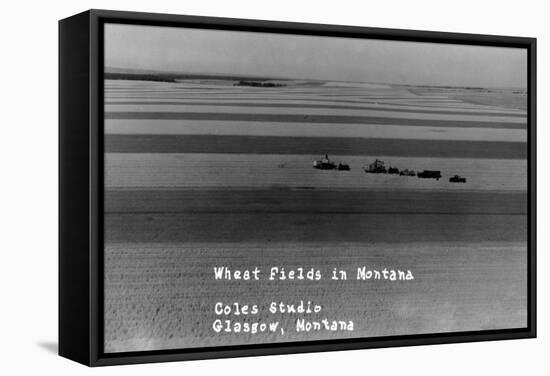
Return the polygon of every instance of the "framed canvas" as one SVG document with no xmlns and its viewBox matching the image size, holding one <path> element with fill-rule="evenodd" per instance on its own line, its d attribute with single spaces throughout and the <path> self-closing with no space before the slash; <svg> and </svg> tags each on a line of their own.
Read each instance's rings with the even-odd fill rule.
<svg viewBox="0 0 550 376">
<path fill-rule="evenodd" d="M 132 363 L 525 338 L 536 337 L 535 215 L 536 39 L 528 38 L 94 10 L 90 10 L 59 22 L 60 206 L 59 289 L 59 354 L 90 366 Z"/>
</svg>

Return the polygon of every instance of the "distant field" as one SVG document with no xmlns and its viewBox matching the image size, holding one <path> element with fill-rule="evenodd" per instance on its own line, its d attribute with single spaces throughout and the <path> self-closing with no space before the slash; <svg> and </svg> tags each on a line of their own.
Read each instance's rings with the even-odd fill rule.
<svg viewBox="0 0 550 376">
<path fill-rule="evenodd" d="M 245 122 L 250 121 L 273 122 L 279 122 L 283 123 L 290 122 L 315 123 L 350 124 L 376 124 L 399 125 L 426 126 L 455 127 L 471 128 L 480 127 L 510 129 L 525 129 L 525 122 L 509 119 L 502 121 L 497 118 L 495 121 L 483 121 L 466 119 L 462 120 L 455 120 L 451 117 L 446 120 L 432 119 L 425 119 L 379 116 L 341 115 L 293 114 L 292 113 L 280 114 L 274 114 L 211 112 L 207 113 L 199 112 L 125 112 L 122 111 L 118 112 L 105 112 L 105 119 L 133 119 L 147 120 L 151 119 L 160 120 L 197 120 L 238 121 Z"/>
<path fill-rule="evenodd" d="M 411 92 L 420 94 L 421 95 L 444 95 L 450 98 L 459 100 L 468 103 L 513 108 L 525 111 L 527 110 L 527 94 L 525 89 L 473 89 L 431 88 L 425 87 L 411 89 Z"/>
<path fill-rule="evenodd" d="M 381 124 L 419 126 L 464 126 L 473 127 L 472 122 L 479 126 L 483 126 L 485 122 L 491 128 L 504 128 L 503 124 L 510 123 L 505 127 L 521 129 L 525 127 L 526 118 L 519 114 L 495 113 L 467 113 L 463 111 L 437 113 L 421 111 L 396 111 L 380 108 L 371 108 L 347 106 L 347 108 L 339 108 L 335 106 L 325 106 L 315 107 L 305 106 L 299 107 L 285 106 L 283 114 L 276 114 L 279 107 L 253 105 L 248 105 L 244 114 L 242 106 L 222 105 L 214 103 L 210 106 L 198 105 L 191 103 L 184 104 L 176 103 L 169 104 L 165 102 L 144 104 L 140 103 L 126 104 L 118 102 L 105 105 L 106 119 L 130 119 L 179 120 L 217 120 L 230 121 L 247 121 L 275 123 L 296 122 L 324 123 L 331 124 L 349 123 L 362 124 Z M 444 120 L 441 115 L 445 115 Z"/>
<path fill-rule="evenodd" d="M 337 101 L 333 103 L 320 100 L 307 100 L 303 99 L 292 102 L 281 98 L 277 100 L 263 100 L 260 98 L 251 98 L 243 100 L 229 98 L 225 101 L 211 101 L 203 99 L 162 100 L 164 99 L 150 100 L 145 103 L 142 101 L 118 99 L 111 98 L 106 104 L 105 109 L 108 111 L 112 109 L 118 110 L 128 108 L 123 106 L 137 106 L 142 109 L 146 106 L 206 106 L 210 109 L 218 109 L 222 110 L 227 107 L 268 108 L 303 109 L 346 110 L 382 110 L 387 109 L 390 115 L 405 113 L 409 114 L 413 113 L 449 115 L 472 115 L 493 117 L 497 116 L 505 116 L 509 118 L 526 118 L 526 114 L 515 111 L 500 110 L 496 109 L 492 110 L 479 110 L 455 108 L 442 108 L 436 109 L 428 108 L 416 105 L 402 106 L 391 106 L 378 103 L 362 105 L 358 103 L 351 102 L 347 104 L 343 103 Z"/>
<path fill-rule="evenodd" d="M 434 141 L 440 141 L 448 145 L 461 144 L 466 148 L 475 150 L 476 146 L 498 142 L 525 143 L 527 135 L 523 129 L 470 128 L 458 127 L 421 126 L 401 125 L 363 124 L 343 124 L 336 127 L 331 123 L 317 123 L 313 124 L 296 122 L 287 122 L 283 123 L 256 121 L 241 122 L 237 121 L 203 120 L 165 120 L 161 122 L 149 119 L 141 120 L 118 119 L 107 121 L 105 129 L 110 146 L 113 136 L 127 136 L 125 140 L 116 139 L 120 145 L 126 144 L 128 148 L 140 142 L 146 134 L 150 143 L 157 143 L 164 137 L 169 136 L 188 137 L 179 141 L 185 145 L 196 138 L 198 132 L 202 137 L 211 136 L 227 136 L 243 144 L 247 142 L 258 142 L 260 137 L 271 137 L 266 140 L 274 144 L 280 143 L 281 138 L 289 142 L 318 143 L 337 143 L 343 146 L 350 145 L 352 151 L 354 143 L 351 138 L 364 139 L 363 145 L 379 148 L 386 146 L 389 140 L 406 140 L 411 146 L 422 141 L 427 145 L 434 144 Z M 161 138 L 152 138 L 153 135 L 161 135 Z M 434 152 L 432 145 L 432 153 L 436 156 L 440 156 Z M 217 139 L 208 139 L 204 141 L 214 141 Z M 392 152 L 391 148 L 385 153 Z M 386 139 L 386 145 L 382 143 Z"/>
</svg>

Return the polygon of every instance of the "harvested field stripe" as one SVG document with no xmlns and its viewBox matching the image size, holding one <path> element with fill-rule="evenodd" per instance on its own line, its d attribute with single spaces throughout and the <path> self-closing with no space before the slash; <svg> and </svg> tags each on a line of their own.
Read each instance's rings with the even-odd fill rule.
<svg viewBox="0 0 550 376">
<path fill-rule="evenodd" d="M 422 103 L 411 103 L 406 101 L 396 102 L 386 102 L 382 100 L 359 100 L 355 98 L 347 99 L 330 99 L 312 96 L 298 96 L 282 95 L 278 96 L 250 95 L 226 95 L 222 96 L 200 95 L 191 95 L 183 94 L 163 95 L 110 95 L 105 97 L 109 100 L 120 100 L 137 99 L 154 101 L 157 100 L 201 100 L 214 101 L 218 100 L 253 101 L 295 101 L 336 103 L 357 104 L 370 104 L 392 106 L 422 107 L 442 109 L 446 108 L 457 109 L 474 109 L 514 112 L 525 112 L 517 109 L 486 105 L 462 102 L 441 104 L 428 102 Z"/>
<path fill-rule="evenodd" d="M 221 103 L 225 102 L 230 103 L 285 104 L 308 105 L 306 104 L 327 105 L 343 105 L 353 107 L 371 106 L 380 109 L 397 109 L 402 108 L 406 110 L 410 109 L 414 110 L 443 111 L 482 112 L 480 111 L 508 114 L 520 114 L 526 116 L 526 112 L 518 109 L 505 108 L 486 106 L 482 106 L 474 104 L 467 104 L 468 107 L 460 106 L 438 106 L 414 105 L 377 102 L 345 101 L 333 100 L 315 99 L 311 98 L 293 99 L 287 97 L 261 98 L 237 98 L 233 96 L 226 98 L 181 98 L 177 97 L 169 98 L 126 98 L 122 97 L 114 98 L 107 98 L 107 100 L 113 104 L 119 102 L 131 100 L 140 103 L 158 103 L 166 101 L 197 103 Z"/>
<path fill-rule="evenodd" d="M 112 153 L 207 153 L 270 154 L 299 154 L 318 155 L 327 153 L 337 155 L 377 155 L 448 158 L 450 157 L 463 158 L 518 159 L 525 159 L 527 154 L 527 144 L 522 142 L 464 141 L 446 140 L 412 140 L 368 138 L 316 137 L 225 136 L 199 135 L 105 135 L 105 152 Z"/>
<path fill-rule="evenodd" d="M 342 95 L 331 95 L 290 91 L 282 92 L 267 92 L 263 91 L 256 93 L 237 91 L 215 91 L 201 90 L 200 94 L 212 96 L 225 95 L 252 95 L 256 94 L 267 95 L 296 95 L 312 97 L 318 96 L 324 98 L 342 98 L 374 100 L 389 101 L 403 100 L 413 102 L 446 103 L 462 103 L 462 101 L 457 99 L 421 97 L 396 97 L 372 96 L 348 94 Z M 191 94 L 186 91 L 187 90 L 180 90 L 138 91 L 110 90 L 105 91 L 106 96 L 123 94 L 136 95 L 142 94 L 143 95 L 157 94 L 159 93 L 168 95 L 183 94 Z"/>
<path fill-rule="evenodd" d="M 343 213 L 402 214 L 448 214 L 452 215 L 471 214 L 498 214 L 521 215 L 527 214 L 527 192 L 506 193 L 501 192 L 425 191 L 414 191 L 410 190 L 398 191 L 368 190 L 315 190 L 277 189 L 198 189 L 194 190 L 182 189 L 149 190 L 145 189 L 106 189 L 105 194 L 105 213 Z"/>
<path fill-rule="evenodd" d="M 393 97 L 393 98 L 381 96 L 348 95 L 330 96 L 311 93 L 305 93 L 288 91 L 282 92 L 272 92 L 260 91 L 256 92 L 226 91 L 218 92 L 201 90 L 193 91 L 187 90 L 175 91 L 163 90 L 161 91 L 144 92 L 136 91 L 105 91 L 106 97 L 115 96 L 121 96 L 128 95 L 141 96 L 156 97 L 160 95 L 173 96 L 206 97 L 214 98 L 231 96 L 254 97 L 264 97 L 281 96 L 311 98 L 317 98 L 327 100 L 343 100 L 347 99 L 352 100 L 386 101 L 389 103 L 397 101 L 401 101 L 422 103 L 445 104 L 443 103 L 459 104 L 464 103 L 460 100 L 456 99 L 434 99 L 418 97 Z"/>
<path fill-rule="evenodd" d="M 369 116 L 342 116 L 318 115 L 265 114 L 235 113 L 208 113 L 186 112 L 105 112 L 105 119 L 145 119 L 168 120 L 211 120 L 234 121 L 256 121 L 279 122 L 322 123 L 346 124 L 355 123 L 384 124 L 422 126 L 453 127 L 483 127 L 513 129 L 526 129 L 526 123 L 492 122 L 462 121 L 458 120 L 433 120 L 405 119 Z"/>
<path fill-rule="evenodd" d="M 306 103 L 279 103 L 267 102 L 263 103 L 245 102 L 235 100 L 235 102 L 197 101 L 153 101 L 128 101 L 124 100 L 120 101 L 115 101 L 111 100 L 104 103 L 107 105 L 162 105 L 195 106 L 209 106 L 252 107 L 279 108 L 313 108 L 358 110 L 356 109 L 373 110 L 384 110 L 384 105 L 373 106 L 324 104 Z M 451 115 L 471 115 L 473 114 L 483 116 L 500 116 L 526 118 L 526 114 L 517 112 L 473 110 L 461 110 L 453 109 L 445 110 L 425 108 L 422 109 L 393 107 L 388 106 L 387 111 L 395 112 L 418 113 L 440 114 Z"/>
<path fill-rule="evenodd" d="M 334 96 L 329 96 L 316 93 L 312 93 L 292 91 L 268 91 L 264 90 L 252 91 L 230 91 L 226 90 L 222 91 L 214 90 L 194 90 L 186 89 L 184 90 L 172 90 L 146 91 L 105 91 L 106 96 L 114 96 L 133 95 L 150 96 L 154 97 L 160 95 L 167 95 L 171 96 L 176 95 L 199 96 L 209 96 L 214 98 L 222 96 L 248 96 L 252 97 L 257 96 L 263 97 L 276 96 L 282 96 L 316 98 L 328 100 L 332 99 L 337 100 L 348 99 L 389 101 L 407 101 L 426 102 L 439 104 L 447 102 L 452 103 L 463 103 L 458 99 L 440 98 L 438 99 L 420 96 L 416 97 L 411 96 L 393 97 L 374 95 L 350 94 Z"/>
<path fill-rule="evenodd" d="M 527 215 L 464 215 L 413 214 L 399 215 L 318 213 L 272 213 L 268 216 L 263 213 L 196 213 L 192 215 L 185 213 L 141 214 L 112 214 L 106 213 L 105 218 L 106 240 L 109 244 L 123 242 L 155 243 L 164 242 L 168 243 L 179 242 L 221 242 L 228 243 L 261 242 L 303 242 L 311 241 L 320 242 L 353 242 L 358 241 L 370 243 L 383 242 L 391 243 L 426 242 L 464 242 L 465 236 L 469 242 L 496 241 L 525 241 L 527 233 Z"/>
<path fill-rule="evenodd" d="M 283 134 L 288 137 L 347 137 L 402 139 L 437 140 L 501 141 L 508 142 L 527 142 L 527 130 L 517 129 L 474 128 L 403 126 L 371 124 L 362 124 L 296 123 L 247 122 L 225 121 L 193 120 L 142 120 L 112 119 L 105 121 L 105 134 L 124 134 L 128 135 L 147 134 L 182 135 L 211 135 L 274 136 L 279 136 Z"/>
<path fill-rule="evenodd" d="M 171 105 L 149 104 L 130 105 L 114 104 L 105 105 L 105 111 L 110 112 L 122 112 L 126 113 L 133 112 L 145 113 L 152 112 L 175 113 L 201 113 L 212 114 L 216 113 L 239 114 L 244 113 L 258 115 L 282 115 L 319 116 L 350 116 L 373 117 L 393 118 L 397 119 L 439 121 L 464 121 L 486 123 L 496 122 L 505 123 L 522 123 L 526 125 L 527 118 L 520 118 L 504 116 L 497 116 L 491 117 L 480 115 L 475 113 L 455 115 L 457 114 L 439 114 L 416 112 L 395 112 L 390 110 L 378 109 L 342 109 L 320 108 L 276 108 L 256 106 L 252 107 L 226 106 L 219 106 Z"/>
</svg>

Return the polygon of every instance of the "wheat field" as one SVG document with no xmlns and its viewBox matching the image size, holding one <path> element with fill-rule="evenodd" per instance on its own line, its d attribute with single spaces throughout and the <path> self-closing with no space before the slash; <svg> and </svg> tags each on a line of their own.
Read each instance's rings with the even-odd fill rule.
<svg viewBox="0 0 550 376">
<path fill-rule="evenodd" d="M 527 116 L 525 110 L 497 100 L 502 92 L 488 99 L 466 90 L 451 93 L 399 86 L 356 83 L 286 81 L 287 86 L 269 88 L 234 86 L 229 80 L 184 80 L 177 82 L 105 80 L 105 144 L 104 351 L 115 352 L 245 344 L 513 328 L 527 325 Z M 235 268 L 314 268 L 329 276 L 333 267 L 350 271 L 349 281 L 215 281 L 212 268 L 223 265 Z M 259 314 L 242 319 L 263 322 L 278 321 L 283 331 L 260 333 L 216 333 L 212 327 L 217 302 L 259 305 Z M 297 332 L 294 328 L 298 314 L 270 314 L 267 308 L 272 301 L 295 303 L 311 301 L 324 307 L 318 318 L 354 321 L 354 331 Z M 415 276 L 414 281 L 355 281 L 356 267 L 411 269 Z M 441 180 L 384 174 L 366 174 L 362 168 L 378 158 L 400 169 L 441 170 Z M 321 171 L 312 168 L 312 162 L 327 154 L 334 161 L 349 164 L 350 171 Z M 465 184 L 450 183 L 448 178 L 458 174 L 468 178 Z"/>
</svg>

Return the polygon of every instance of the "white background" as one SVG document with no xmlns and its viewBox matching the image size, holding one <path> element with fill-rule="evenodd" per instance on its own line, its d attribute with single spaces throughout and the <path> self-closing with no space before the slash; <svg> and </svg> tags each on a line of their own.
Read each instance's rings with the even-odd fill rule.
<svg viewBox="0 0 550 376">
<path fill-rule="evenodd" d="M 450 2 L 417 0 L 409 1 L 324 1 L 274 0 L 269 2 L 230 0 L 171 1 L 153 0 L 112 1 L 91 1 L 41 2 L 19 1 L 3 2 L 0 26 L 2 116 L 0 122 L 1 212 L 0 293 L 0 374 L 44 374 L 61 375 L 100 374 L 135 375 L 156 373 L 170 375 L 216 374 L 225 376 L 250 374 L 273 375 L 332 375 L 342 373 L 401 375 L 487 375 L 546 374 L 550 371 L 549 314 L 550 265 L 547 249 L 550 244 L 548 233 L 549 183 L 550 147 L 544 151 L 544 144 L 549 145 L 547 119 L 549 75 L 550 26 L 545 1 L 499 1 L 463 0 Z M 114 367 L 90 369 L 55 355 L 57 339 L 57 62 L 57 21 L 89 8 L 97 8 L 319 23 L 538 37 L 538 236 L 539 339 L 293 355 Z"/>
</svg>

